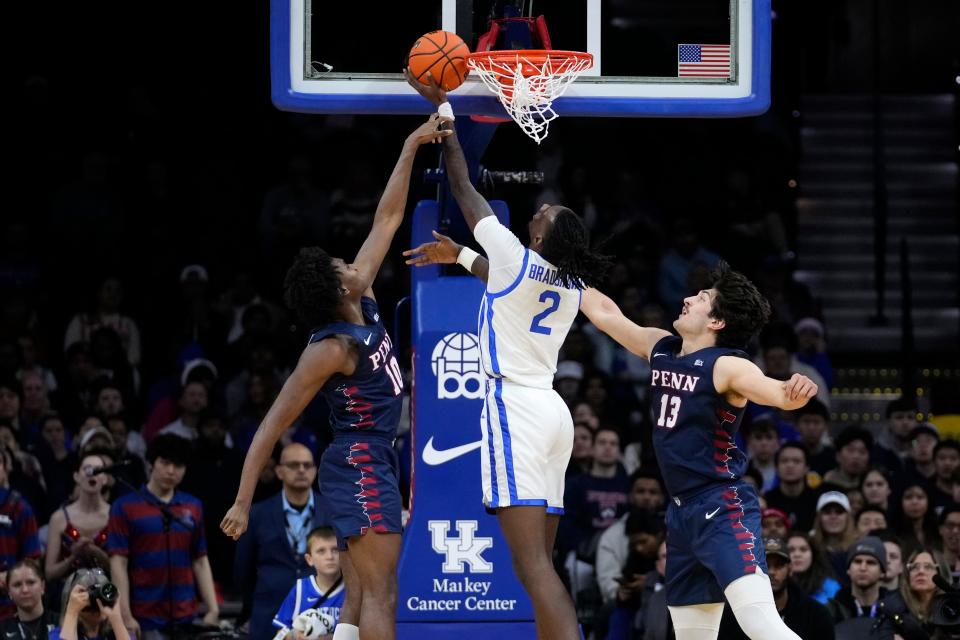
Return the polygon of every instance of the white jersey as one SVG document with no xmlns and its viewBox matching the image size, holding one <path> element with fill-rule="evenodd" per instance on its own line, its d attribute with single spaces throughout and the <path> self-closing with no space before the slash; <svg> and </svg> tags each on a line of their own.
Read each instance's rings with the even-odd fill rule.
<svg viewBox="0 0 960 640">
<path fill-rule="evenodd" d="M 486 253 L 489 263 L 487 288 L 480 306 L 478 328 L 483 367 L 488 378 L 503 378 L 520 385 L 551 390 L 560 349 L 579 310 L 582 292 L 579 288 L 566 288 L 557 281 L 557 268 L 537 253 L 524 247 L 516 236 L 492 215 L 480 220 L 474 228 L 474 235 Z"/>
</svg>

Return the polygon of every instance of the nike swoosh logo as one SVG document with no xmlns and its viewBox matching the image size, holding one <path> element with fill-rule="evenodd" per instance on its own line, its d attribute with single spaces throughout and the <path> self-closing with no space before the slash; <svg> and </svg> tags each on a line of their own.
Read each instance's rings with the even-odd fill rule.
<svg viewBox="0 0 960 640">
<path fill-rule="evenodd" d="M 372 337 L 372 334 L 369 334 L 363 341 L 365 345 L 369 345 Z"/>
<path fill-rule="evenodd" d="M 654 353 L 653 356 L 653 358 L 665 356 L 668 354 L 662 353 Z"/>
<path fill-rule="evenodd" d="M 718 512 L 720 509 L 720 507 L 719 507 L 712 512 L 705 515 L 705 518 L 708 520 L 715 516 Z"/>
<path fill-rule="evenodd" d="M 433 444 L 433 437 L 431 436 L 428 440 L 424 448 L 422 456 L 424 463 L 433 466 L 441 465 L 480 448 L 482 443 L 481 440 L 443 450 L 437 450 Z"/>
</svg>

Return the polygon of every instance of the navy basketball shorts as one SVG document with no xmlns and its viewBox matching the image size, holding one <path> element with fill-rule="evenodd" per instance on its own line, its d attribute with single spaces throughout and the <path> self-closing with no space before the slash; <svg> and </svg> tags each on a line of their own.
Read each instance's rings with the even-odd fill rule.
<svg viewBox="0 0 960 640">
<path fill-rule="evenodd" d="M 668 605 L 679 606 L 724 602 L 724 591 L 729 584 L 744 575 L 767 570 L 761 527 L 761 514 L 757 497 L 752 485 L 737 481 L 729 485 L 718 485 L 686 500 L 673 499 L 667 510 L 666 596 Z"/>
<path fill-rule="evenodd" d="M 339 549 L 346 549 L 348 538 L 365 535 L 369 530 L 380 533 L 402 533 L 401 513 L 402 503 L 398 487 L 398 456 L 390 441 L 385 438 L 374 438 L 357 435 L 338 436 L 327 448 L 322 457 L 319 472 L 320 491 L 330 502 L 333 513 L 333 527 L 337 536 Z"/>
</svg>

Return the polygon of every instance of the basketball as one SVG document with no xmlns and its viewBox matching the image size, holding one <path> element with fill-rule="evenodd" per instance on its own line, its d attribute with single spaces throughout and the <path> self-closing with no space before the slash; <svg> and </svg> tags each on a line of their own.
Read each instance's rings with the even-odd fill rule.
<svg viewBox="0 0 960 640">
<path fill-rule="evenodd" d="M 454 90 L 462 84 L 469 71 L 467 67 L 467 56 L 470 52 L 465 42 L 456 34 L 446 31 L 438 30 L 422 35 L 413 45 L 408 56 L 408 65 L 413 76 L 421 83 L 429 85 L 428 71 L 444 91 Z"/>
</svg>

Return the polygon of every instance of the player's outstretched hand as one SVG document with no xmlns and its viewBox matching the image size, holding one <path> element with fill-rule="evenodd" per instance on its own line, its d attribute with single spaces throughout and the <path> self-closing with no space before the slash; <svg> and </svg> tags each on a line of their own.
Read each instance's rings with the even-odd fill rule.
<svg viewBox="0 0 960 640">
<path fill-rule="evenodd" d="M 220 525 L 221 530 L 228 536 L 236 540 L 246 531 L 248 525 L 249 513 L 249 508 L 242 505 L 234 504 L 228 511 L 224 517 Z"/>
<path fill-rule="evenodd" d="M 427 122 L 423 123 L 413 132 L 408 137 L 408 141 L 421 145 L 429 142 L 438 143 L 444 138 L 452 134 L 452 130 L 444 130 L 439 127 L 450 120 L 435 113 L 428 118 Z"/>
<path fill-rule="evenodd" d="M 818 391 L 818 385 L 809 378 L 800 374 L 794 374 L 789 380 L 783 383 L 783 387 L 787 397 L 792 402 L 808 400 L 816 395 Z"/>
<path fill-rule="evenodd" d="M 408 83 L 413 88 L 426 99 L 436 106 L 438 106 L 447 101 L 446 93 L 437 83 L 430 72 L 427 72 L 427 79 L 430 84 L 425 84 L 419 81 L 413 76 L 408 67 L 404 69 L 403 74 Z"/>
<path fill-rule="evenodd" d="M 434 231 L 432 233 L 436 241 L 422 244 L 416 248 L 404 251 L 403 255 L 408 257 L 405 264 L 420 267 L 435 264 L 451 264 L 455 263 L 463 246 L 454 242 L 451 238 Z"/>
</svg>

